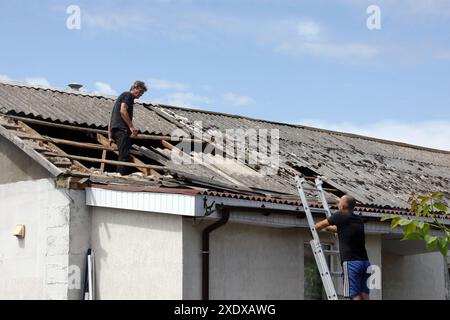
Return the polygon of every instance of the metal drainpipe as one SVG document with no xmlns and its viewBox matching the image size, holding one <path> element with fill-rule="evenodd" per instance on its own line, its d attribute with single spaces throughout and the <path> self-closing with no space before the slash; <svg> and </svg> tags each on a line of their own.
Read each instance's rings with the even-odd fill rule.
<svg viewBox="0 0 450 320">
<path fill-rule="evenodd" d="M 224 225 L 228 222 L 230 214 L 230 210 L 227 206 L 222 206 L 216 205 L 217 211 L 221 213 L 221 216 L 219 220 L 205 228 L 202 232 L 202 300 L 209 300 L 209 253 L 210 233 Z"/>
</svg>

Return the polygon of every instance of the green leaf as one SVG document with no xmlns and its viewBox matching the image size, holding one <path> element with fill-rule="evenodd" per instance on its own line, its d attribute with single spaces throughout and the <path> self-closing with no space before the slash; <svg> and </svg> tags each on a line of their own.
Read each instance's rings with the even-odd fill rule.
<svg viewBox="0 0 450 320">
<path fill-rule="evenodd" d="M 413 220 L 402 218 L 401 218 L 399 222 L 399 225 L 402 226 L 406 226 L 414 222 L 413 221 Z"/>
<path fill-rule="evenodd" d="M 424 228 L 425 224 L 423 221 L 420 221 L 416 223 L 418 229 L 422 230 Z"/>
<path fill-rule="evenodd" d="M 385 216 L 381 218 L 380 221 L 383 221 L 381 222 L 385 221 L 395 218 L 395 216 Z"/>
<path fill-rule="evenodd" d="M 427 235 L 424 236 L 424 241 L 425 239 L 427 249 L 430 251 L 434 250 L 436 248 L 437 244 L 437 239 L 439 239 L 435 236 L 431 236 L 427 234 Z"/>
<path fill-rule="evenodd" d="M 445 257 L 447 254 L 448 250 L 449 240 L 448 238 L 444 236 L 445 237 L 439 237 L 437 241 L 439 250 L 440 250 L 441 254 Z"/>
<path fill-rule="evenodd" d="M 431 198 L 435 199 L 442 198 L 444 195 L 445 194 L 441 192 L 438 192 L 431 194 Z"/>
<path fill-rule="evenodd" d="M 418 219 L 420 217 L 420 213 L 419 210 L 415 210 L 415 215 Z"/>
<path fill-rule="evenodd" d="M 401 241 L 408 240 L 422 240 L 423 238 L 423 236 L 418 232 L 410 232 L 412 233 L 405 234 Z"/>
<path fill-rule="evenodd" d="M 428 201 L 429 203 L 430 198 L 431 197 L 424 197 L 421 201 L 419 205 L 422 206 L 424 206 Z"/>
<path fill-rule="evenodd" d="M 447 206 L 443 203 L 439 202 L 437 202 L 433 204 L 433 207 L 444 213 L 447 212 Z"/>
<path fill-rule="evenodd" d="M 393 218 L 393 219 L 390 226 L 392 230 L 393 229 L 395 228 L 399 225 L 399 221 L 400 222 L 402 218 L 400 217 L 397 217 Z"/>
<path fill-rule="evenodd" d="M 415 222 L 411 220 L 410 219 L 411 223 L 410 223 L 405 226 L 404 226 L 403 230 L 404 234 L 407 234 L 412 233 L 416 231 L 416 222 Z"/>
<path fill-rule="evenodd" d="M 428 223 L 424 223 L 424 225 L 420 232 L 422 232 L 420 233 L 424 236 L 428 234 L 430 229 L 430 224 Z"/>
<path fill-rule="evenodd" d="M 430 205 L 425 205 L 423 208 L 422 215 L 424 216 L 428 216 L 430 211 Z"/>
</svg>

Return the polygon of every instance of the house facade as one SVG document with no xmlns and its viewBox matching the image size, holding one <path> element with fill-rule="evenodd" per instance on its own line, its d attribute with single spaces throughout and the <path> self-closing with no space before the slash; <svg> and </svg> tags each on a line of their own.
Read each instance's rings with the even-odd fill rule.
<svg viewBox="0 0 450 320">
<path fill-rule="evenodd" d="M 365 219 L 366 245 L 374 270 L 372 299 L 449 299 L 449 261 L 437 252 L 427 252 L 421 242 L 401 240 L 401 230 L 391 230 L 388 223 L 380 222 L 381 216 L 394 214 L 408 215 L 406 198 L 410 192 L 443 191 L 448 202 L 450 186 L 450 153 L 369 138 L 209 112 L 141 103 L 137 104 L 135 116 L 140 135 L 133 148 L 133 174 L 123 177 L 113 174 L 117 150 L 104 144 L 102 138 L 114 100 L 110 97 L 96 96 L 76 92 L 6 83 L 0 83 L 0 200 L 2 204 L 0 215 L 0 299 L 82 299 L 88 248 L 94 252 L 95 299 L 322 299 L 323 290 L 308 243 L 311 238 L 302 205 L 295 191 L 293 176 L 322 177 L 334 212 L 337 198 L 344 193 L 353 194 L 358 201 L 356 213 Z M 277 129 L 279 133 L 279 168 L 272 174 L 265 174 L 260 166 L 238 159 L 219 159 L 216 152 L 207 155 L 212 161 L 205 163 L 180 164 L 173 160 L 174 152 L 193 159 L 206 150 L 187 152 L 177 144 L 176 130 L 181 129 L 189 134 L 189 142 L 195 143 L 200 129 L 204 140 L 233 128 Z M 312 211 L 316 219 L 324 218 L 320 203 L 311 192 Z M 26 235 L 22 238 L 13 235 L 16 225 L 24 225 Z M 324 246 L 334 241 L 327 233 L 320 233 Z M 342 280 L 335 278 L 338 293 L 342 291 Z M 440 216 L 441 223 L 450 224 L 447 216 Z M 333 257 L 331 263 L 338 269 L 339 262 Z"/>
</svg>

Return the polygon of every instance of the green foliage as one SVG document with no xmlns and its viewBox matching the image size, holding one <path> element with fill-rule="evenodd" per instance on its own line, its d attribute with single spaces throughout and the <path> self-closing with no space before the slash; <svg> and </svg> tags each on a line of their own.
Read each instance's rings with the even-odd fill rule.
<svg viewBox="0 0 450 320">
<path fill-rule="evenodd" d="M 407 217 L 397 216 L 387 216 L 382 218 L 381 221 L 391 220 L 390 228 L 394 229 L 398 227 L 402 227 L 404 236 L 401 240 L 424 240 L 426 247 L 429 251 L 439 250 L 443 256 L 446 256 L 448 251 L 448 247 L 450 243 L 450 229 L 440 223 L 436 216 L 437 215 L 445 215 L 450 214 L 449 209 L 445 203 L 439 201 L 445 195 L 439 191 L 438 193 L 425 194 L 419 195 L 413 194 L 409 200 L 410 208 L 410 212 L 419 219 L 413 220 Z M 435 236 L 430 234 L 431 230 L 439 230 L 441 235 Z"/>
</svg>

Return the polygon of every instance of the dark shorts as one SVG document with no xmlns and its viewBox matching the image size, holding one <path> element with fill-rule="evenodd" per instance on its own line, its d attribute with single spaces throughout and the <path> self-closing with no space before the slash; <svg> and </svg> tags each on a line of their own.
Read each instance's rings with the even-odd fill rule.
<svg viewBox="0 0 450 320">
<path fill-rule="evenodd" d="M 368 269 L 371 263 L 367 260 L 353 260 L 351 261 L 344 261 L 342 265 L 343 272 L 344 288 L 344 297 L 351 298 L 356 296 L 364 292 L 365 293 L 369 294 L 369 289 L 367 283 L 371 273 L 368 273 Z"/>
</svg>

